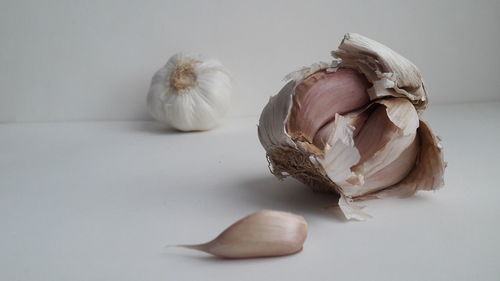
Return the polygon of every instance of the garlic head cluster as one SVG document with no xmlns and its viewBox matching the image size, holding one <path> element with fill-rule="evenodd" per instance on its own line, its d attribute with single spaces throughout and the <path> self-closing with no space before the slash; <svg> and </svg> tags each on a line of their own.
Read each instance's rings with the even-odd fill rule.
<svg viewBox="0 0 500 281">
<path fill-rule="evenodd" d="M 438 139 L 420 116 L 429 101 L 419 71 L 415 65 L 388 47 L 358 34 L 346 34 L 338 49 L 332 52 L 333 63 L 318 63 L 287 75 L 289 81 L 277 95 L 272 97 L 261 114 L 258 129 L 259 139 L 265 149 L 273 174 L 280 178 L 290 175 L 309 186 L 315 191 L 340 193 L 339 205 L 348 219 L 362 220 L 368 218 L 353 201 L 361 200 L 389 195 L 408 196 L 419 190 L 434 190 L 444 185 L 443 177 L 446 164 L 443 159 L 442 148 Z"/>
<path fill-rule="evenodd" d="M 165 66 L 156 72 L 152 79 L 150 89 L 147 96 L 147 104 L 150 114 L 157 120 L 168 124 L 181 131 L 201 131 L 215 128 L 230 106 L 231 86 L 231 79 L 229 74 L 222 64 L 217 59 L 205 59 L 198 56 L 183 54 L 176 54 L 169 59 Z"/>
</svg>

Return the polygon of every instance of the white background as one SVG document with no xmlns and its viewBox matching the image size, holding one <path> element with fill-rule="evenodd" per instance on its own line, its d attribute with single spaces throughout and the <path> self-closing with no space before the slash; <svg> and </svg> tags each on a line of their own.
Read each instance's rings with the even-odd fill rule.
<svg viewBox="0 0 500 281">
<path fill-rule="evenodd" d="M 0 149 L 0 280 L 39 281 L 244 280 L 326 280 L 443 281 L 499 280 L 500 274 L 500 185 L 498 179 L 500 100 L 500 1 L 170 1 L 66 1 L 0 1 L 0 123 Z M 366 201 L 366 211 L 375 217 L 367 222 L 346 222 L 336 209 L 323 209 L 337 198 L 314 193 L 293 179 L 278 181 L 268 170 L 265 154 L 256 137 L 256 121 L 265 102 L 283 86 L 282 77 L 292 70 L 319 60 L 329 60 L 329 51 L 336 48 L 345 32 L 359 32 L 389 45 L 416 63 L 422 70 L 432 102 L 425 118 L 442 139 L 448 166 L 445 177 L 446 187 L 435 192 L 421 192 L 406 200 L 392 199 Z M 145 107 L 145 98 L 151 76 L 174 53 L 180 51 L 198 52 L 219 58 L 233 72 L 235 85 L 232 113 L 222 126 L 209 132 L 177 133 L 149 120 Z M 162 247 L 167 244 L 198 243 L 210 240 L 231 223 L 252 212 L 266 208 L 293 212 L 305 216 L 310 228 L 303 252 L 289 257 L 245 260 L 223 260 L 186 249 Z M 63 122 L 67 121 L 104 121 L 129 120 L 125 122 Z"/>
<path fill-rule="evenodd" d="M 206 280 L 237 281 L 283 280 L 290 281 L 372 281 L 497 281 L 500 277 L 500 185 L 498 181 L 498 163 L 500 132 L 492 129 L 500 119 L 499 102 L 489 104 L 433 106 L 426 118 L 444 140 L 445 155 L 449 165 L 446 171 L 446 187 L 435 192 L 420 192 L 411 198 L 375 200 L 362 203 L 374 218 L 365 222 L 346 222 L 337 209 L 324 209 L 338 201 L 335 196 L 315 193 L 293 179 L 277 180 L 268 171 L 265 154 L 256 137 L 255 117 L 233 119 L 217 129 L 208 132 L 179 134 L 152 122 L 68 122 L 40 124 L 0 124 L 0 281 L 202 281 Z M 201 243 L 210 240 L 235 221 L 260 209 L 277 209 L 303 215 L 307 221 L 309 233 L 302 252 L 288 257 L 244 260 L 222 260 L 194 250 L 162 247 L 167 244 Z"/>
<path fill-rule="evenodd" d="M 283 84 L 282 77 L 290 71 L 320 60 L 329 60 L 329 51 L 336 49 L 345 32 L 357 32 L 384 43 L 411 59 L 421 69 L 433 104 L 499 100 L 500 44 L 500 1 L 259 1 L 123 1 L 1 0 L 0 8 L 0 122 L 87 120 L 149 120 L 145 107 L 145 97 L 151 77 L 174 52 L 189 51 L 219 58 L 233 72 L 235 85 L 232 116 L 257 116 L 270 95 L 275 94 Z"/>
</svg>

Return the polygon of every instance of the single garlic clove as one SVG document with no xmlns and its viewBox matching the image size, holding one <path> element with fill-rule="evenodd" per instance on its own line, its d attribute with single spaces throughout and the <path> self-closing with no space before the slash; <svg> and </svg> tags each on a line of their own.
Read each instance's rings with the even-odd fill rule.
<svg viewBox="0 0 500 281">
<path fill-rule="evenodd" d="M 360 132 L 355 138 L 356 146 L 361 155 L 360 161 L 356 166 L 352 167 L 353 172 L 358 176 L 359 181 L 363 186 L 363 193 L 368 193 L 379 190 L 397 183 L 406 177 L 414 165 L 416 157 L 418 153 L 418 140 L 417 136 L 418 120 L 418 115 L 412 104 L 407 99 L 401 98 L 381 100 L 375 106 L 375 108 L 366 122 L 362 127 Z M 347 194 L 345 195 L 356 196 L 362 194 Z"/>
<path fill-rule="evenodd" d="M 244 217 L 229 227 L 213 240 L 204 244 L 194 245 L 178 245 L 182 247 L 199 250 L 223 258 L 250 258 L 280 256 L 289 255 L 301 251 L 307 235 L 307 223 L 303 217 L 291 213 L 272 210 L 262 210 Z"/>
<path fill-rule="evenodd" d="M 343 69 L 331 73 L 323 71 L 318 72 L 308 77 L 297 86 L 293 98 L 294 102 L 287 125 L 287 131 L 293 139 L 304 139 L 311 143 L 318 130 L 332 119 L 337 113 L 342 114 L 361 107 L 369 102 L 369 98 L 366 90 L 369 84 L 363 76 L 355 71 L 347 69 Z"/>
<path fill-rule="evenodd" d="M 338 185 L 337 188 L 341 186 L 347 179 L 355 176 L 355 175 L 350 168 L 358 163 L 361 157 L 357 148 L 355 147 L 354 136 L 355 131 L 352 124 L 357 122 L 359 116 L 360 119 L 362 115 L 359 115 L 347 117 L 337 114 L 336 115 L 332 123 L 331 129 L 332 133 L 327 141 L 325 145 L 324 154 L 316 160 L 321 166 L 325 170 L 325 174 Z"/>
<path fill-rule="evenodd" d="M 440 140 L 432 131 L 425 121 L 420 120 L 420 123 L 418 131 L 420 151 L 417 157 L 417 163 L 404 180 L 395 186 L 381 192 L 376 195 L 380 198 L 394 196 L 403 197 L 407 197 L 412 195 L 419 190 L 431 190 L 444 185 L 444 172 L 447 164 L 444 160 L 443 152 Z"/>
</svg>

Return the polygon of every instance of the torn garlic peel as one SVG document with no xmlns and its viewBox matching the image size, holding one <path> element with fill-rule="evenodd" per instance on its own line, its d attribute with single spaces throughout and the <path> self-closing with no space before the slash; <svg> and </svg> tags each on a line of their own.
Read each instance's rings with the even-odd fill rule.
<svg viewBox="0 0 500 281">
<path fill-rule="evenodd" d="M 366 199 L 388 196 L 410 196 L 418 190 L 434 190 L 444 186 L 443 177 L 446 164 L 443 159 L 442 149 L 438 139 L 420 116 L 427 106 L 428 98 L 418 69 L 413 63 L 382 44 L 357 34 L 346 34 L 338 50 L 332 52 L 334 59 L 331 65 L 316 63 L 310 69 L 304 68 L 287 76 L 291 80 L 266 106 L 261 115 L 258 128 L 259 138 L 266 151 L 273 174 L 280 178 L 290 175 L 308 185 L 315 191 L 340 193 L 339 205 L 347 218 L 362 220 L 368 218 L 353 202 Z"/>
<path fill-rule="evenodd" d="M 157 120 L 168 124 L 181 131 L 200 131 L 212 129 L 218 124 L 230 106 L 231 86 L 231 78 L 224 66 L 217 59 L 205 59 L 200 56 L 179 53 L 171 57 L 166 64 L 153 76 L 147 98 L 147 104 L 150 114 Z"/>
<path fill-rule="evenodd" d="M 194 249 L 206 252 L 219 257 L 228 258 L 250 258 L 280 256 L 293 254 L 301 251 L 307 235 L 307 223 L 303 217 L 291 213 L 271 210 L 262 210 L 247 216 L 238 221 L 229 227 L 213 240 L 207 243 L 196 245 L 179 245 L 182 247 Z"/>
</svg>

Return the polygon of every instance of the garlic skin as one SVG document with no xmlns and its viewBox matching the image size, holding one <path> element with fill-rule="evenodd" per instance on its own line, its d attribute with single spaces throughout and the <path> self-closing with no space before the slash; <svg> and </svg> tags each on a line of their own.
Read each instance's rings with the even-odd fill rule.
<svg viewBox="0 0 500 281">
<path fill-rule="evenodd" d="M 204 244 L 194 245 L 178 245 L 181 247 L 203 251 L 216 256 L 224 258 L 251 258 L 281 256 L 293 254 L 301 251 L 307 235 L 307 223 L 303 217 L 291 213 L 272 210 L 262 210 L 245 217 L 234 223 L 213 240 Z"/>
<path fill-rule="evenodd" d="M 349 33 L 345 36 L 338 49 L 332 52 L 333 60 L 332 64 L 318 63 L 290 74 L 285 78 L 290 80 L 277 95 L 272 97 L 262 112 L 258 128 L 259 139 L 265 150 L 273 174 L 281 179 L 290 175 L 309 186 L 315 191 L 326 192 L 335 192 L 340 195 L 339 206 L 347 218 L 361 220 L 369 218 L 354 201 L 391 196 L 411 196 L 418 190 L 434 190 L 442 187 L 445 165 L 442 149 L 438 139 L 420 117 L 428 103 L 428 96 L 423 84 L 420 73 L 415 65 L 386 46 L 358 34 Z"/>
<path fill-rule="evenodd" d="M 202 131 L 214 128 L 230 107 L 231 85 L 231 79 L 229 73 L 217 59 L 205 59 L 197 56 L 179 53 L 172 56 L 165 65 L 153 76 L 147 98 L 147 105 L 149 113 L 157 120 L 166 123 L 181 131 Z"/>
</svg>

